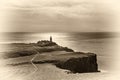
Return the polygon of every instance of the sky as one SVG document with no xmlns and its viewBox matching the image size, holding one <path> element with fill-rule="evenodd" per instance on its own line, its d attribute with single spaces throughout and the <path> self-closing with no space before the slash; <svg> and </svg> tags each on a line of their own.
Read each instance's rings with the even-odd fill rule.
<svg viewBox="0 0 120 80">
<path fill-rule="evenodd" d="M 116 31 L 120 31 L 119 27 L 120 25 L 119 21 L 120 19 L 120 7 L 119 5 L 120 1 L 118 0 L 75 0 L 0 0 L 0 32 L 97 32 Z"/>
</svg>

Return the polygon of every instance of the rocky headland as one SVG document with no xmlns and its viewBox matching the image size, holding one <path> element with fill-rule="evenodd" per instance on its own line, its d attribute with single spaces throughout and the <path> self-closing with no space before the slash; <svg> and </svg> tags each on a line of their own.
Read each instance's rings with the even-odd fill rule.
<svg viewBox="0 0 120 80">
<path fill-rule="evenodd" d="M 20 59 L 23 61 L 18 61 L 17 63 L 17 60 L 14 64 L 12 63 L 13 64 L 8 63 L 11 65 L 18 66 L 16 65 L 32 64 L 27 60 L 28 56 L 30 58 L 35 56 L 36 54 L 36 59 L 35 57 L 33 61 L 31 61 L 35 64 L 42 64 L 49 63 L 56 66 L 57 67 L 63 69 L 69 70 L 74 73 L 78 73 L 93 72 L 98 72 L 97 55 L 93 53 L 76 52 L 73 50 L 67 47 L 63 47 L 54 42 L 46 40 L 41 40 L 43 41 L 39 41 L 36 43 L 15 43 L 8 45 L 12 48 L 11 49 L 9 52 L 5 52 L 8 54 L 3 57 L 7 59 L 12 58 L 22 58 L 24 59 Z"/>
</svg>

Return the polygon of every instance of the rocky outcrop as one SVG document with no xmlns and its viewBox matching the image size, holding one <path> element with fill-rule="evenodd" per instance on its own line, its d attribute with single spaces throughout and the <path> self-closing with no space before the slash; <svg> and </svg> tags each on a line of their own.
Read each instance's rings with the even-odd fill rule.
<svg viewBox="0 0 120 80">
<path fill-rule="evenodd" d="M 92 54 L 88 55 L 90 54 L 84 54 L 89 56 L 85 57 L 80 58 L 82 57 L 80 57 L 76 58 L 72 57 L 69 59 L 65 61 L 61 61 L 56 63 L 55 65 L 60 68 L 69 70 L 74 73 L 78 73 L 91 72 L 98 72 L 98 67 L 97 63 L 96 54 Z"/>
</svg>

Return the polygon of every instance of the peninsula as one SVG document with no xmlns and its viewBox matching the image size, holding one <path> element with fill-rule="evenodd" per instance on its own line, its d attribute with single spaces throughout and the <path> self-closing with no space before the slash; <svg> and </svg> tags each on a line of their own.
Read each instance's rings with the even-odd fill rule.
<svg viewBox="0 0 120 80">
<path fill-rule="evenodd" d="M 31 61 L 35 64 L 42 64 L 49 63 L 53 65 L 54 65 L 59 68 L 68 70 L 72 72 L 73 73 L 77 73 L 94 72 L 98 72 L 97 55 L 93 53 L 76 52 L 73 50 L 67 47 L 65 47 L 61 46 L 51 40 L 53 39 L 51 37 L 50 40 L 43 40 L 39 41 L 36 43 L 14 43 L 10 45 L 12 49 L 11 48 L 11 52 L 10 50 L 6 56 L 5 54 L 5 58 L 25 58 L 21 60 L 23 61 L 19 61 L 11 64 L 9 62 L 9 64 L 14 66 L 27 64 L 31 64 L 27 59 L 27 58 L 33 56 L 33 58 L 36 54 L 36 57 Z"/>
</svg>

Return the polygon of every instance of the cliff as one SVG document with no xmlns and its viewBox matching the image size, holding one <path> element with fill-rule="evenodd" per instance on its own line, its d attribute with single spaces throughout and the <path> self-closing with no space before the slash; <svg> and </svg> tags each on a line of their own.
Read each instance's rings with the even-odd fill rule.
<svg viewBox="0 0 120 80">
<path fill-rule="evenodd" d="M 73 50 L 66 47 L 59 46 L 59 45 L 54 42 L 46 41 L 39 41 L 36 43 L 25 44 L 23 43 L 17 43 L 11 44 L 11 47 L 15 49 L 12 49 L 6 57 L 7 58 L 16 58 L 29 56 L 33 56 L 37 54 L 39 55 L 33 60 L 34 65 L 35 64 L 39 64 L 50 63 L 54 65 L 59 68 L 69 70 L 74 73 L 78 73 L 91 72 L 98 72 L 97 55 L 93 53 L 86 53 L 80 52 L 76 52 Z M 28 61 L 24 61 L 20 62 L 15 63 L 17 64 L 11 64 L 13 65 L 30 64 L 32 64 Z"/>
<path fill-rule="evenodd" d="M 67 60 L 62 62 L 62 61 L 56 63 L 55 65 L 58 67 L 62 68 L 63 69 L 67 69 L 74 73 L 78 73 L 91 72 L 97 72 L 98 71 L 98 67 L 96 58 L 96 54 L 90 53 L 92 54 L 87 53 L 89 54 L 85 53 L 87 54 L 83 54 L 87 56 L 84 57 L 79 57 L 75 58 L 74 56 L 72 59 L 72 57 Z M 78 53 L 80 55 L 78 56 L 82 55 Z"/>
</svg>

